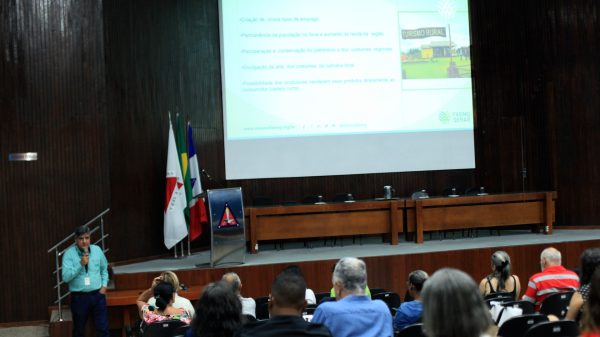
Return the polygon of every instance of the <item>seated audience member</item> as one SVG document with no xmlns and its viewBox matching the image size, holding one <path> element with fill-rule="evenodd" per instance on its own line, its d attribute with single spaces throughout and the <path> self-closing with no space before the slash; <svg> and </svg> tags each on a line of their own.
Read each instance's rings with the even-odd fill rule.
<svg viewBox="0 0 600 337">
<path fill-rule="evenodd" d="M 540 257 L 540 264 L 542 272 L 534 274 L 529 280 L 527 289 L 522 299 L 531 302 L 535 304 L 535 310 L 539 311 L 541 304 L 546 297 L 554 293 L 560 292 L 562 290 L 577 290 L 579 287 L 579 278 L 576 273 L 568 270 L 561 265 L 561 253 L 552 246 L 543 250 Z"/>
<path fill-rule="evenodd" d="M 416 323 L 421 319 L 422 311 L 421 291 L 425 282 L 429 275 L 424 271 L 420 270 L 416 270 L 409 274 L 407 284 L 410 297 L 415 299 L 411 301 L 402 303 L 399 308 L 393 320 L 393 325 L 395 330 L 400 330 L 409 325 Z"/>
<path fill-rule="evenodd" d="M 172 306 L 176 308 L 184 309 L 187 313 L 190 318 L 194 317 L 195 310 L 192 304 L 188 299 L 178 295 L 177 291 L 182 290 L 177 276 L 174 272 L 170 271 L 166 271 L 161 274 L 159 278 L 163 281 L 171 284 L 175 290 L 173 303 Z M 156 301 L 154 297 L 152 297 L 148 300 L 148 304 L 152 306 L 156 306 Z"/>
<path fill-rule="evenodd" d="M 590 281 L 594 272 L 600 264 L 600 248 L 589 248 L 583 252 L 580 258 L 580 267 L 581 271 L 580 288 L 575 292 L 571 298 L 567 313 L 565 319 L 570 320 L 579 320 L 580 315 L 583 311 L 584 305 L 588 298 L 589 294 Z"/>
<path fill-rule="evenodd" d="M 249 337 L 253 336 L 268 337 L 285 336 L 289 337 L 302 336 L 332 336 L 327 328 L 321 324 L 317 324 L 306 322 L 302 317 L 302 313 L 306 306 L 305 294 L 306 290 L 306 285 L 304 279 L 298 274 L 284 270 L 283 272 L 279 274 L 272 284 L 270 297 L 268 305 L 271 319 L 246 323 L 235 335 L 239 337 Z"/>
<path fill-rule="evenodd" d="M 474 281 L 465 273 L 456 269 L 444 268 L 434 273 L 425 283 L 422 291 L 423 313 L 422 319 L 423 327 L 428 337 L 472 337 L 489 336 L 485 333 L 492 325 L 490 313 Z"/>
<path fill-rule="evenodd" d="M 303 280 L 304 278 L 303 274 L 299 266 L 295 265 L 291 265 L 287 267 L 281 272 L 286 273 L 291 273 L 300 276 Z M 305 297 L 307 304 L 317 304 L 316 302 L 316 298 L 315 294 L 312 289 L 306 288 Z"/>
<path fill-rule="evenodd" d="M 246 298 L 241 296 L 242 283 L 241 280 L 237 274 L 233 272 L 229 272 L 222 276 L 222 280 L 231 285 L 232 289 L 237 295 L 242 305 L 242 315 L 249 315 L 256 318 L 256 304 L 254 298 Z"/>
<path fill-rule="evenodd" d="M 502 292 L 508 293 L 517 300 L 521 291 L 519 278 L 515 275 L 511 275 L 511 261 L 509 255 L 504 251 L 496 251 L 491 257 L 491 263 L 492 273 L 481 280 L 479 287 L 481 294 L 485 296 L 485 295 Z"/>
<path fill-rule="evenodd" d="M 241 303 L 237 295 L 233 290 L 230 284 L 220 281 L 221 282 L 211 283 L 205 287 L 195 307 L 196 314 L 190 328 L 185 335 L 185 337 L 232 337 L 242 324 L 242 314 Z"/>
<path fill-rule="evenodd" d="M 369 288 L 368 285 L 365 285 L 364 293 L 370 300 L 371 298 L 371 293 Z M 336 297 L 336 295 L 334 287 L 333 286 L 330 290 L 330 297 L 335 299 Z M 331 270 L 333 274 L 335 267 L 335 265 L 334 264 Z"/>
<path fill-rule="evenodd" d="M 340 337 L 350 336 L 361 337 L 384 337 L 393 336 L 392 319 L 386 304 L 380 300 L 371 300 L 363 293 L 367 283 L 367 272 L 365 262 L 357 258 L 347 257 L 339 260 L 334 269 L 332 280 L 337 300 L 336 302 L 324 302 L 318 306 L 312 319 L 313 323 L 321 323 L 328 327 L 333 336 Z"/>
<path fill-rule="evenodd" d="M 600 337 L 600 267 L 594 271 L 594 272 L 591 278 L 589 289 L 588 298 L 584 306 L 582 322 L 582 332 L 581 337 Z"/>
<path fill-rule="evenodd" d="M 189 325 L 191 318 L 184 309 L 176 308 L 172 307 L 175 290 L 171 284 L 163 281 L 158 277 L 154 279 L 151 287 L 140 294 L 137 300 L 137 304 L 140 316 L 146 324 L 166 320 L 180 320 Z M 148 301 L 152 295 L 155 299 L 156 306 L 151 306 Z"/>
</svg>

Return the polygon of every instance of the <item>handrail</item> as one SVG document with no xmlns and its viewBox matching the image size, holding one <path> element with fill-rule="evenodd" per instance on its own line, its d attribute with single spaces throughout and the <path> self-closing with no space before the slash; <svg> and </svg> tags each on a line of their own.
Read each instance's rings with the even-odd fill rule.
<svg viewBox="0 0 600 337">
<path fill-rule="evenodd" d="M 105 214 L 109 212 L 111 208 L 107 208 L 91 220 L 89 221 L 85 224 L 83 225 L 87 226 L 97 220 Z M 70 234 L 70 235 L 66 237 L 61 241 L 52 247 L 48 249 L 48 253 L 55 249 L 66 241 L 73 238 L 74 234 Z M 96 228 L 92 230 L 92 233 L 96 230 L 98 229 Z"/>
<path fill-rule="evenodd" d="M 60 287 L 66 283 L 61 278 L 61 272 L 62 267 L 59 262 L 59 259 L 65 251 L 75 244 L 71 242 L 63 249 L 58 249 L 74 238 L 75 234 L 72 233 L 63 239 L 48 250 L 48 253 L 54 252 L 55 258 L 55 269 L 52 273 L 55 275 L 56 281 L 54 287 L 57 291 L 57 299 L 53 302 L 58 305 L 58 320 L 63 322 L 62 304 L 62 300 L 67 297 L 71 292 L 67 291 L 63 294 Z M 89 226 L 99 220 L 101 220 L 97 227 L 91 228 L 90 235 L 99 230 L 100 230 L 100 238 L 93 243 L 95 244 L 100 244 L 104 253 L 106 253 L 109 249 L 105 247 L 105 240 L 109 235 L 104 233 L 104 220 L 103 216 L 111 210 L 107 208 L 92 219 L 84 224 L 84 226 Z"/>
</svg>

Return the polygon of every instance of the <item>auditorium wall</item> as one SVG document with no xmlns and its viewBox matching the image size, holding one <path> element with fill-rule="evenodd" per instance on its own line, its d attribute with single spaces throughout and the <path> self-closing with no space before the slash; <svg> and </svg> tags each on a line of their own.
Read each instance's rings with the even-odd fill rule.
<svg viewBox="0 0 600 337">
<path fill-rule="evenodd" d="M 48 319 L 46 308 L 54 300 L 53 279 L 54 260 L 47 249 L 108 206 L 109 261 L 120 261 L 167 253 L 162 243 L 162 216 L 168 123 L 167 111 L 183 113 L 193 123 L 200 163 L 215 179 L 204 183 L 207 188 L 242 186 L 247 204 L 255 194 L 269 196 L 277 200 L 299 200 L 307 194 L 321 194 L 330 199 L 338 192 L 352 192 L 356 198 L 370 198 L 381 193 L 382 185 L 393 185 L 401 196 L 423 188 L 436 195 L 449 186 L 484 186 L 492 193 L 539 190 L 558 190 L 556 224 L 568 226 L 598 225 L 600 218 L 599 198 L 595 195 L 600 183 L 600 164 L 595 147 L 599 143 L 600 71 L 598 62 L 600 5 L 595 1 L 472 1 L 471 8 L 472 53 L 476 116 L 475 132 L 477 169 L 347 176 L 224 181 L 224 168 L 218 16 L 217 0 L 145 1 L 100 0 L 84 2 L 62 0 L 43 2 L 8 0 L 0 3 L 0 105 L 2 121 L 0 125 L 0 275 L 7 290 L 2 296 L 5 303 L 26 303 L 0 312 L 0 323 Z M 8 153 L 38 151 L 38 162 L 7 162 Z M 208 245 L 206 237 L 192 245 L 196 249 Z"/>
</svg>

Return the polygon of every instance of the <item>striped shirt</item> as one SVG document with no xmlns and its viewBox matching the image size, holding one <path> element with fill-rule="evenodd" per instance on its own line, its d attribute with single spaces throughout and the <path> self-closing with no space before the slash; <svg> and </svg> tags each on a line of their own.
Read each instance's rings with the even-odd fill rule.
<svg viewBox="0 0 600 337">
<path fill-rule="evenodd" d="M 533 275 L 529 280 L 527 289 L 522 299 L 531 302 L 535 304 L 535 310 L 539 311 L 541 304 L 545 298 L 551 294 L 567 290 L 577 290 L 579 287 L 579 278 L 576 273 L 568 270 L 561 265 L 548 267 L 542 272 Z"/>
</svg>

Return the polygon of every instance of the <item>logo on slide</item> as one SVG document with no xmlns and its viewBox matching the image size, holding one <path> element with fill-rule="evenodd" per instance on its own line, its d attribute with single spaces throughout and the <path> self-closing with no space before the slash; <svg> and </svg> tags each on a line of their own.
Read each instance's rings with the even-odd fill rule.
<svg viewBox="0 0 600 337">
<path fill-rule="evenodd" d="M 451 113 L 446 111 L 443 111 L 439 113 L 439 118 L 440 122 L 444 123 L 445 124 L 449 123 L 451 120 Z"/>
<path fill-rule="evenodd" d="M 237 220 L 231 211 L 229 206 L 226 202 L 225 205 L 223 213 L 220 221 L 218 227 L 219 228 L 239 227 L 239 224 Z"/>
</svg>

